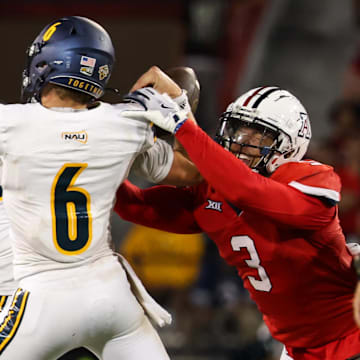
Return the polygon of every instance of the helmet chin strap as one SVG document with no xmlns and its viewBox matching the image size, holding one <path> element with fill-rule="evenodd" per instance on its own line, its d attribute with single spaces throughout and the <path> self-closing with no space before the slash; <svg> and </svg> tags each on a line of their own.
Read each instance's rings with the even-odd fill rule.
<svg viewBox="0 0 360 360">
<path fill-rule="evenodd" d="M 286 152 L 278 152 L 279 155 L 273 155 L 270 160 L 270 161 L 265 164 L 268 173 L 271 173 L 275 171 L 277 167 L 278 167 L 287 161 L 285 160 L 288 159 L 296 150 L 297 149 Z M 276 167 L 274 166 L 277 161 L 281 160 L 281 156 L 283 160 L 283 161 L 276 166 Z"/>
</svg>

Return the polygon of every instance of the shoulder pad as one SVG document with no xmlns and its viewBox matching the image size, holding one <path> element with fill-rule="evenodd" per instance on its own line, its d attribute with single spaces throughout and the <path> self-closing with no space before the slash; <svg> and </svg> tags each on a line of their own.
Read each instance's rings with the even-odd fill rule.
<svg viewBox="0 0 360 360">
<path fill-rule="evenodd" d="M 340 196 L 341 184 L 340 179 L 331 166 L 325 165 L 315 161 L 309 160 L 305 160 L 303 161 L 286 163 L 279 167 L 271 176 L 272 179 L 291 186 L 304 193 L 310 195 L 324 199 L 333 206 L 340 201 Z"/>
</svg>

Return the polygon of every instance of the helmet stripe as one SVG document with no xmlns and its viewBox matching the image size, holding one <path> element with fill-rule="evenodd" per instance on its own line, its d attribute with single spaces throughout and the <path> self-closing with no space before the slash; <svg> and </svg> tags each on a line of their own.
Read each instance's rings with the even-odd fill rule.
<svg viewBox="0 0 360 360">
<path fill-rule="evenodd" d="M 280 91 L 281 89 L 278 87 L 274 88 L 272 88 L 262 94 L 255 102 L 252 107 L 255 108 L 257 108 L 262 101 L 272 93 L 276 91 Z"/>
<path fill-rule="evenodd" d="M 259 88 L 256 91 L 246 99 L 242 106 L 246 106 L 254 96 L 260 92 L 262 90 L 268 87 L 269 86 L 264 86 Z"/>
</svg>

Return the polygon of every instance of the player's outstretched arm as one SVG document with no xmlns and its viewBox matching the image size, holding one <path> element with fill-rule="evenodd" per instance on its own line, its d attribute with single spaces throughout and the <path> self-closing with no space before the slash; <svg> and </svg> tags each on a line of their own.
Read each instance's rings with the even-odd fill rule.
<svg viewBox="0 0 360 360">
<path fill-rule="evenodd" d="M 176 97 L 175 101 L 180 103 L 179 107 L 183 109 L 187 108 L 189 117 L 193 118 L 191 111 L 195 111 L 199 101 L 200 87 L 199 82 L 194 70 L 188 67 L 173 67 L 164 72 L 156 66 L 153 66 L 139 78 L 130 91 L 135 91 L 149 86 L 161 93 L 166 93 L 172 97 Z M 189 158 L 183 147 L 174 138 L 173 151 L 174 155 L 172 165 L 168 174 L 163 180 L 157 183 L 178 186 L 188 186 L 197 184 L 202 181 L 202 177 L 194 164 Z"/>
<path fill-rule="evenodd" d="M 332 221 L 336 210 L 335 206 L 327 206 L 319 199 L 301 192 L 287 185 L 261 175 L 254 172 L 241 161 L 210 138 L 201 128 L 190 122 L 186 121 L 177 133 L 176 136 L 187 151 L 191 159 L 196 165 L 203 177 L 230 202 L 244 210 L 251 210 L 276 221 L 292 226 L 313 230 L 320 228 Z"/>
<path fill-rule="evenodd" d="M 200 183 L 203 179 L 194 163 L 189 159 L 188 155 L 182 145 L 174 138 L 173 148 L 174 154 L 174 160 L 168 176 L 160 183 L 162 184 L 180 186 L 185 186 L 194 185 Z M 149 77 L 163 77 L 163 81 L 166 83 L 168 81 L 167 77 L 170 77 L 186 94 L 192 113 L 196 112 L 199 101 L 200 93 L 200 85 L 195 71 L 189 67 L 179 66 L 170 68 L 163 72 L 159 68 L 155 67 L 148 70 L 153 74 Z M 160 79 L 157 83 L 157 87 L 159 88 L 161 82 Z"/>
<path fill-rule="evenodd" d="M 128 95 L 134 101 L 145 101 L 145 111 L 137 112 L 126 112 L 129 117 L 143 116 L 165 130 L 175 134 L 204 178 L 220 193 L 230 202 L 241 209 L 254 211 L 273 220 L 292 226 L 313 230 L 318 229 L 332 221 L 336 210 L 335 206 L 328 207 L 319 199 L 305 194 L 289 186 L 255 173 L 232 154 L 214 141 L 195 124 L 188 120 L 186 114 L 182 111 L 167 97 L 158 93 L 152 89 L 145 88 Z"/>
<path fill-rule="evenodd" d="M 114 207 L 114 211 L 125 220 L 138 224 L 154 228 L 165 231 L 182 234 L 195 233 L 203 232 L 197 224 L 193 215 L 194 205 L 194 195 L 191 188 L 178 188 L 170 186 L 156 186 L 146 189 L 141 189 L 126 180 L 119 188 L 116 195 L 116 202 Z"/>
<path fill-rule="evenodd" d="M 200 97 L 200 84 L 196 73 L 193 68 L 181 66 L 179 67 L 175 67 L 165 70 L 166 74 L 179 85 L 179 87 L 185 91 L 192 112 L 188 114 L 192 121 L 196 122 L 193 114 L 195 114 L 199 103 Z M 186 151 L 174 136 L 173 150 L 183 155 L 189 159 L 189 157 Z M 196 176 L 200 176 L 199 172 Z"/>
<path fill-rule="evenodd" d="M 178 186 L 189 186 L 198 184 L 203 181 L 203 179 L 196 166 L 187 156 L 183 154 L 181 150 L 174 149 L 174 157 L 172 165 L 170 170 L 167 176 L 159 184 Z"/>
<path fill-rule="evenodd" d="M 186 94 L 183 94 L 182 88 L 168 75 L 157 66 L 153 66 L 140 77 L 131 88 L 130 92 L 133 92 L 142 88 L 146 87 L 150 87 L 154 88 L 157 92 L 161 94 L 165 93 L 175 100 L 175 102 L 185 104 L 180 108 L 187 111 L 189 119 L 196 122 L 194 115 L 192 113 L 193 104 L 189 104 L 189 102 L 184 100 L 187 100 Z M 193 77 L 193 81 L 197 81 L 197 77 Z"/>
</svg>

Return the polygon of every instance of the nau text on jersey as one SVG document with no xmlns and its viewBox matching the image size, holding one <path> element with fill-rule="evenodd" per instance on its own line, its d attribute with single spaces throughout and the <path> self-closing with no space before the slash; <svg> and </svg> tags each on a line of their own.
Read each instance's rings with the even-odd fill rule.
<svg viewBox="0 0 360 360">
<path fill-rule="evenodd" d="M 83 131 L 75 132 L 62 132 L 61 137 L 62 135 L 62 139 L 68 141 L 72 141 L 74 140 L 79 142 L 83 144 L 86 144 L 88 139 L 88 135 L 86 131 L 84 129 Z"/>
</svg>

